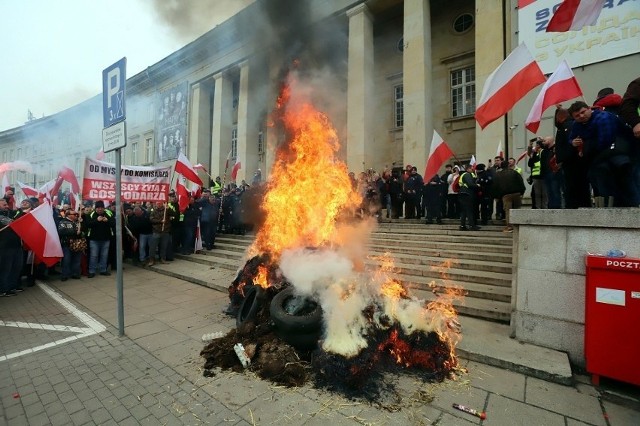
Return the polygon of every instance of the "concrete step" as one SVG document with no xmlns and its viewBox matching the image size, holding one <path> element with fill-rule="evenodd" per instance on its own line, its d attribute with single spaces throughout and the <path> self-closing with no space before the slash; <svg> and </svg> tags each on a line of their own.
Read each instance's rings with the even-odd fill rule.
<svg viewBox="0 0 640 426">
<path fill-rule="evenodd" d="M 429 268 L 438 267 L 448 267 L 478 271 L 483 271 L 500 273 L 505 274 L 510 274 L 512 270 L 512 264 L 504 262 L 497 262 L 486 260 L 482 260 L 468 259 L 461 256 L 447 257 L 428 256 L 427 253 L 419 255 L 400 253 L 393 252 L 394 264 L 401 264 L 419 266 L 425 266 Z M 376 257 L 380 257 L 382 253 L 375 256 L 376 253 L 369 252 L 371 260 L 377 260 Z"/>
<path fill-rule="evenodd" d="M 488 320 L 503 322 L 508 322 L 510 318 L 511 307 L 510 302 L 504 302 L 493 300 L 489 300 L 473 297 L 468 295 L 463 298 L 454 299 L 452 303 L 458 313 L 462 315 Z M 412 293 L 415 297 L 428 301 L 434 301 L 438 296 L 432 292 L 413 288 Z"/>
<path fill-rule="evenodd" d="M 393 246 L 374 244 L 368 244 L 369 254 L 375 254 L 380 255 L 392 251 L 395 257 L 406 254 L 413 255 L 447 258 L 454 258 L 469 259 L 493 262 L 511 263 L 512 259 L 511 253 L 497 253 L 492 251 L 478 250 L 465 246 L 458 250 L 454 249 L 445 249 L 438 246 L 430 247 L 424 247 L 424 244 L 419 247 Z"/>
<path fill-rule="evenodd" d="M 438 249 L 454 251 L 460 250 L 464 251 L 473 250 L 485 253 L 501 253 L 511 256 L 512 252 L 512 245 L 493 245 L 482 242 L 476 242 L 472 245 L 467 242 L 458 239 L 446 241 L 433 240 L 411 241 L 409 244 L 406 239 L 377 238 L 375 236 L 370 239 L 369 245 L 386 246 L 393 249 L 390 251 L 395 251 L 395 248 L 418 248 Z"/>
<path fill-rule="evenodd" d="M 428 277 L 434 279 L 446 279 L 456 281 L 473 282 L 506 287 L 511 287 L 511 273 L 501 273 L 486 271 L 463 269 L 445 266 L 433 268 L 418 265 L 395 263 L 393 270 L 397 273 L 408 276 L 417 276 Z M 367 267 L 377 268 L 381 263 L 368 259 L 364 261 Z"/>
<path fill-rule="evenodd" d="M 456 290 L 462 289 L 469 297 L 491 300 L 502 302 L 510 302 L 511 298 L 511 288 L 509 287 L 471 282 L 436 279 L 436 280 L 428 277 L 416 276 L 411 276 L 399 274 L 389 274 L 390 277 L 397 280 L 409 288 L 412 293 L 415 291 L 423 291 L 432 292 L 434 287 L 438 288 L 437 291 L 441 292 L 445 289 Z"/>
<path fill-rule="evenodd" d="M 482 231 L 471 231 L 443 230 L 440 232 L 421 232 L 408 229 L 406 232 L 382 231 L 377 231 L 372 234 L 371 240 L 376 241 L 392 240 L 399 241 L 404 241 L 405 244 L 416 243 L 423 241 L 453 243 L 464 243 L 468 246 L 481 245 L 489 246 L 493 245 L 512 246 L 512 240 L 511 234 Z"/>
</svg>

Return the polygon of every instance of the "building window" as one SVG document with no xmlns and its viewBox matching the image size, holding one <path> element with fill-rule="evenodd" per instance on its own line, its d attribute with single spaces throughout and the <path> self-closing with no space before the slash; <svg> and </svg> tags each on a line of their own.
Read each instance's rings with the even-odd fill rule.
<svg viewBox="0 0 640 426">
<path fill-rule="evenodd" d="M 145 164 L 148 164 L 153 163 L 154 156 L 154 152 L 153 139 L 149 137 L 145 139 Z"/>
<path fill-rule="evenodd" d="M 451 72 L 451 95 L 452 117 L 460 117 L 470 115 L 475 112 L 475 99 L 476 95 L 475 90 L 475 70 L 474 66 L 456 70 Z"/>
<path fill-rule="evenodd" d="M 231 143 L 231 158 L 233 159 L 237 158 L 237 136 L 238 134 L 237 127 L 232 128 Z"/>
<path fill-rule="evenodd" d="M 131 145 L 131 165 L 138 165 L 138 142 L 133 142 Z"/>
<path fill-rule="evenodd" d="M 453 28 L 456 33 L 460 34 L 464 33 L 468 31 L 472 28 L 474 23 L 474 19 L 473 14 L 465 13 L 460 15 L 455 19 L 453 24 Z"/>
<path fill-rule="evenodd" d="M 394 120 L 396 128 L 402 128 L 403 126 L 404 113 L 403 108 L 403 85 L 401 84 L 394 87 Z"/>
</svg>

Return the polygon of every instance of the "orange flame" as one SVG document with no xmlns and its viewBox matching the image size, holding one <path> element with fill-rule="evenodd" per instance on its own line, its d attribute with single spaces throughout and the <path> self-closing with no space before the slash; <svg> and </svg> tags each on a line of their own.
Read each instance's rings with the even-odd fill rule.
<svg viewBox="0 0 640 426">
<path fill-rule="evenodd" d="M 265 222 L 258 232 L 250 253 L 270 253 L 274 262 L 278 260 L 283 250 L 298 247 L 318 247 L 337 242 L 336 221 L 345 208 L 360 204 L 360 198 L 351 186 L 346 165 L 335 158 L 339 145 L 336 132 L 326 115 L 315 109 L 308 100 L 295 98 L 291 87 L 287 85 L 283 89 L 277 103 L 283 110 L 278 112 L 286 132 L 288 143 L 279 150 L 271 173 L 267 192 L 262 205 L 265 212 Z"/>
<path fill-rule="evenodd" d="M 265 289 L 269 287 L 268 278 L 268 269 L 266 266 L 260 265 L 258 267 L 258 273 L 253 279 L 253 284 L 261 287 Z"/>
</svg>

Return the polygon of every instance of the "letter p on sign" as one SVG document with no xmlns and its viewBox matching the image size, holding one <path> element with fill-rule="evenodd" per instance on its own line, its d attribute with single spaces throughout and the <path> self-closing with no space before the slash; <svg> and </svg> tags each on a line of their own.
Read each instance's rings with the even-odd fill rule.
<svg viewBox="0 0 640 426">
<path fill-rule="evenodd" d="M 103 118 L 104 128 L 107 128 L 117 123 L 124 121 L 126 117 L 125 104 L 126 74 L 126 58 L 123 58 L 107 68 L 103 70 Z"/>
</svg>

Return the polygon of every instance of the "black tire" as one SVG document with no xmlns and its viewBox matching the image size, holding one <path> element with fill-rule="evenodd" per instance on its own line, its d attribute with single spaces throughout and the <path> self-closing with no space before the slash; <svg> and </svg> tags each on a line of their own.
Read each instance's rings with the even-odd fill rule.
<svg viewBox="0 0 640 426">
<path fill-rule="evenodd" d="M 322 311 L 321 306 L 315 303 L 312 311 L 302 315 L 289 315 L 285 309 L 285 305 L 289 299 L 294 297 L 293 287 L 287 287 L 273 297 L 270 307 L 270 315 L 277 330 L 284 333 L 301 334 L 310 334 L 319 331 L 322 326 Z"/>
<path fill-rule="evenodd" d="M 261 307 L 264 300 L 264 292 L 262 288 L 258 286 L 251 286 L 249 289 L 245 289 L 245 296 L 238 310 L 238 313 L 236 319 L 236 326 L 239 328 L 246 323 L 254 320 L 258 311 Z"/>
<path fill-rule="evenodd" d="M 321 330 L 317 330 L 311 333 L 301 334 L 276 330 L 276 334 L 284 341 L 295 348 L 301 350 L 310 351 L 315 349 L 318 347 L 318 343 L 321 336 Z"/>
</svg>

